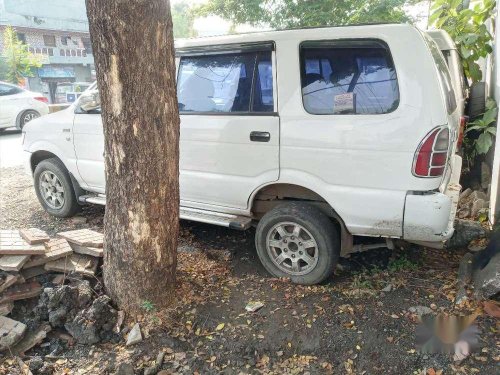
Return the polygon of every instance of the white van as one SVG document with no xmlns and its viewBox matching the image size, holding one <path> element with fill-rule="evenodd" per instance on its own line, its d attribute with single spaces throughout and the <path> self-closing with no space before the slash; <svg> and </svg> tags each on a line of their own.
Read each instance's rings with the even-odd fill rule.
<svg viewBox="0 0 500 375">
<path fill-rule="evenodd" d="M 447 66 L 435 42 L 411 25 L 371 25 L 362 26 L 290 30 L 185 40 L 176 44 L 177 86 L 181 121 L 180 162 L 181 218 L 244 230 L 255 224 L 257 252 L 266 269 L 275 276 L 288 277 L 296 283 L 311 284 L 321 282 L 332 273 L 339 257 L 362 249 L 391 245 L 393 238 L 440 247 L 452 234 L 458 196 L 461 158 L 455 154 L 459 113 Z M 72 216 L 84 202 L 105 204 L 104 139 L 96 89 L 92 87 L 68 109 L 31 122 L 25 129 L 23 144 L 28 172 L 33 175 L 36 192 L 45 211 L 60 217 Z M 354 236 L 383 238 L 372 245 L 354 245 Z"/>
</svg>

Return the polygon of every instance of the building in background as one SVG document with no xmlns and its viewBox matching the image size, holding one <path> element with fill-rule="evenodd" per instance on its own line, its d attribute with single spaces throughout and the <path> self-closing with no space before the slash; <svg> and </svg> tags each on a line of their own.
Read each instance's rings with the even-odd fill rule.
<svg viewBox="0 0 500 375">
<path fill-rule="evenodd" d="M 95 72 L 85 5 L 85 0 L 53 0 L 49 1 L 31 0 L 0 0 L 0 55 L 3 51 L 3 34 L 6 27 L 11 26 L 15 28 L 19 39 L 28 45 L 31 52 L 40 56 L 43 65 L 34 72 L 36 76 L 28 78 L 26 85 L 30 90 L 41 92 L 48 97 L 51 103 L 67 102 L 67 97 L 74 98 L 74 93 L 84 89 L 88 83 L 95 79 Z"/>
</svg>

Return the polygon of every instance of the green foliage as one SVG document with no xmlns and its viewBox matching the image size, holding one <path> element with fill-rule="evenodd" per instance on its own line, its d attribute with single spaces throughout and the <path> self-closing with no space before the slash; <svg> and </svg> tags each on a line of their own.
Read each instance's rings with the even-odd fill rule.
<svg viewBox="0 0 500 375">
<path fill-rule="evenodd" d="M 410 260 L 405 256 L 403 255 L 396 259 L 391 260 L 388 265 L 388 270 L 391 272 L 397 272 L 407 270 L 416 270 L 418 267 L 418 265 Z"/>
<path fill-rule="evenodd" d="M 151 312 L 155 310 L 155 306 L 154 305 L 151 301 L 145 300 L 144 300 L 141 305 L 141 308 L 147 312 Z"/>
<path fill-rule="evenodd" d="M 193 37 L 197 35 L 193 27 L 194 21 L 194 15 L 190 6 L 188 2 L 183 2 L 172 3 L 171 9 L 173 28 L 174 38 L 184 38 Z"/>
<path fill-rule="evenodd" d="M 477 155 L 486 154 L 493 145 L 496 134 L 496 122 L 498 109 L 494 100 L 489 98 L 486 103 L 486 110 L 483 115 L 472 122 L 468 124 L 466 132 L 475 131 L 479 133 L 478 137 L 472 144 L 474 149 L 470 150 Z"/>
<path fill-rule="evenodd" d="M 352 24 L 382 22 L 407 22 L 411 20 L 404 11 L 403 6 L 419 1 L 413 0 L 353 0 L 347 1 L 339 0 L 224 0 L 208 0 L 207 4 L 200 5 L 195 11 L 198 16 L 217 15 L 236 24 L 249 24 L 255 26 L 264 26 L 279 29 L 302 27 L 328 26 Z"/>
<path fill-rule="evenodd" d="M 429 19 L 429 24 L 433 25 L 437 28 L 442 29 L 448 32 L 457 45 L 458 49 L 466 76 L 474 82 L 481 81 L 482 75 L 480 68 L 477 62 L 480 59 L 485 57 L 492 52 L 492 45 L 493 37 L 489 32 L 486 25 L 486 21 L 492 17 L 495 6 L 495 0 L 484 0 L 475 4 L 472 8 L 463 6 L 462 0 L 435 0 L 431 8 L 433 12 Z"/>
<path fill-rule="evenodd" d="M 20 83 L 24 77 L 29 77 L 33 76 L 32 69 L 36 67 L 40 67 L 41 63 L 37 56 L 28 51 L 28 46 L 22 43 L 17 37 L 16 31 L 10 26 L 5 29 L 4 36 L 4 49 L 3 53 L 4 67 L 4 79 L 9 82 L 16 84 Z"/>
</svg>

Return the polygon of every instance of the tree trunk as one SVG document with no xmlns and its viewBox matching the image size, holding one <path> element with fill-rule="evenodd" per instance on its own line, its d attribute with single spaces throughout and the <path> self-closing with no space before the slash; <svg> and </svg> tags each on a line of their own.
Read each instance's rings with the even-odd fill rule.
<svg viewBox="0 0 500 375">
<path fill-rule="evenodd" d="M 179 150 L 179 121 L 175 78 L 176 74 L 171 15 L 169 0 L 87 0 L 87 10 L 101 100 L 105 145 L 106 191 L 107 203 L 105 216 L 104 265 L 104 281 L 107 292 L 120 308 L 132 313 L 139 312 L 142 302 L 149 301 L 157 307 L 168 306 L 175 279 L 179 208 L 178 168 Z"/>
</svg>

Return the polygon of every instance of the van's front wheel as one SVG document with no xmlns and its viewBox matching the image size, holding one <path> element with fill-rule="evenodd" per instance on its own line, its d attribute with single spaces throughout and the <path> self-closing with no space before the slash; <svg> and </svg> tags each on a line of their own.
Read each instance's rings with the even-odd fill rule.
<svg viewBox="0 0 500 375">
<path fill-rule="evenodd" d="M 65 167 L 58 159 L 51 158 L 42 161 L 36 166 L 34 174 L 34 186 L 37 197 L 45 210 L 50 214 L 57 217 L 70 217 L 77 213 L 80 208 L 75 195 L 70 177 Z"/>
<path fill-rule="evenodd" d="M 256 237 L 256 246 L 258 255 L 262 263 L 269 273 L 277 277 L 289 277 L 293 283 L 310 285 L 322 282 L 332 274 L 338 261 L 340 250 L 340 243 L 337 231 L 330 219 L 316 207 L 301 203 L 289 203 L 281 205 L 266 213 L 257 226 Z"/>
</svg>

